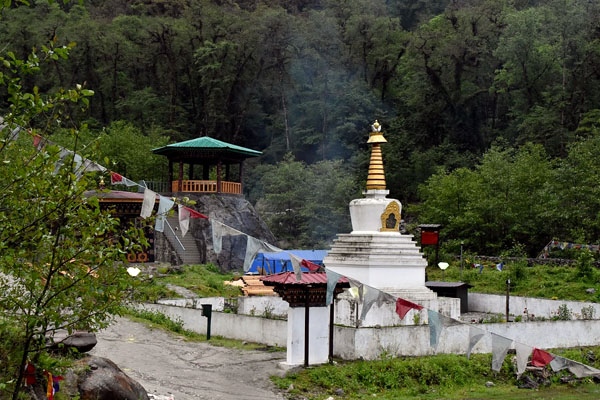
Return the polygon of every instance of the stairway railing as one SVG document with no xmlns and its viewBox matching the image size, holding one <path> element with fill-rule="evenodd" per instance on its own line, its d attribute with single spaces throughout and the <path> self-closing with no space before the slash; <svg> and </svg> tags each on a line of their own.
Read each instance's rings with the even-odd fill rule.
<svg viewBox="0 0 600 400">
<path fill-rule="evenodd" d="M 175 232 L 167 220 L 165 219 L 165 228 L 164 232 L 167 238 L 181 259 L 184 260 L 185 254 L 185 248 L 182 243 L 177 236 Z"/>
</svg>

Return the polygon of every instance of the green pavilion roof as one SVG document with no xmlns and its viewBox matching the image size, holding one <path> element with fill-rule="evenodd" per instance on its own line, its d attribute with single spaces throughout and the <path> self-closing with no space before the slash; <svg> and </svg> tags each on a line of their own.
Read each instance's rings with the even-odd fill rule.
<svg viewBox="0 0 600 400">
<path fill-rule="evenodd" d="M 253 157 L 260 156 L 263 152 L 239 146 L 225 142 L 206 136 L 198 138 L 172 144 L 151 150 L 153 153 L 161 155 L 167 155 L 185 151 L 213 151 L 239 154 L 248 157 Z"/>
</svg>

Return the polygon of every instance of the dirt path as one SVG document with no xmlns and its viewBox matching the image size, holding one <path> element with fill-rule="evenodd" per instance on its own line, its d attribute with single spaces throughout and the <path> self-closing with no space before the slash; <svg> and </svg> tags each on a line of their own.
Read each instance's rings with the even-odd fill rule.
<svg viewBox="0 0 600 400">
<path fill-rule="evenodd" d="M 237 350 L 213 346 L 206 343 L 187 342 L 180 338 L 158 329 L 152 330 L 142 324 L 133 322 L 123 317 L 106 329 L 97 334 L 98 344 L 90 353 L 95 355 L 109 358 L 146 389 L 149 394 L 164 395 L 173 395 L 175 400 L 200 399 L 223 399 L 227 400 L 254 399 L 284 399 L 281 395 L 276 393 L 274 386 L 268 377 L 272 375 L 280 375 L 284 372 L 276 366 L 285 359 L 285 353 Z"/>
</svg>

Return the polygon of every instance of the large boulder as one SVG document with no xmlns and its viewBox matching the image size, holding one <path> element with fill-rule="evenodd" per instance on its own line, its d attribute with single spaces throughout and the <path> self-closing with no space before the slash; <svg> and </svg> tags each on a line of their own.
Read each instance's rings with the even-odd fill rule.
<svg viewBox="0 0 600 400">
<path fill-rule="evenodd" d="M 89 352 L 97 343 L 96 334 L 89 332 L 75 332 L 70 335 L 64 331 L 59 331 L 53 338 L 52 349 L 65 352 L 74 349 L 81 353 Z"/>
<path fill-rule="evenodd" d="M 64 384 L 66 393 L 79 393 L 80 400 L 145 400 L 149 399 L 145 389 L 138 383 L 125 374 L 115 363 L 108 359 L 94 356 L 90 356 L 77 361 L 74 367 L 65 374 L 65 379 Z"/>
</svg>

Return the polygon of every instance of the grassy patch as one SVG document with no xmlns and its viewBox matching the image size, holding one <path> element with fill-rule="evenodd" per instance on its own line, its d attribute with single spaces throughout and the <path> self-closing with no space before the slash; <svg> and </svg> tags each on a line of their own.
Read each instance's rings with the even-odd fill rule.
<svg viewBox="0 0 600 400">
<path fill-rule="evenodd" d="M 573 266 L 548 266 L 538 265 L 529 267 L 520 262 L 505 264 L 503 271 L 498 271 L 492 263 L 486 263 L 481 275 L 478 268 L 472 268 L 471 264 L 466 263 L 462 275 L 462 281 L 469 283 L 474 286 L 472 291 L 496 294 L 506 294 L 506 280 L 510 278 L 511 282 L 511 294 L 515 295 L 556 299 L 600 302 L 600 271 L 595 270 L 588 276 L 582 276 L 579 270 Z M 434 280 L 457 281 L 461 280 L 460 273 L 460 266 L 458 262 L 452 262 L 444 274 L 438 267 L 427 267 L 428 280 Z M 597 293 L 591 294 L 585 293 L 587 288 L 595 288 Z"/>
<path fill-rule="evenodd" d="M 463 399 L 467 398 L 504 399 L 599 399 L 600 387 L 591 384 L 591 380 L 581 383 L 566 385 L 553 384 L 549 387 L 533 391 L 517 388 L 514 369 L 508 356 L 501 370 L 498 374 L 491 370 L 491 354 L 475 354 L 468 361 L 464 355 L 440 355 L 425 357 L 384 358 L 376 361 L 363 361 L 341 362 L 336 365 L 325 365 L 306 369 L 296 373 L 292 373 L 283 378 L 277 377 L 271 378 L 280 389 L 288 389 L 292 383 L 294 388 L 288 392 L 290 398 L 324 399 L 328 397 L 351 399 L 406 399 L 410 398 L 431 399 Z M 588 350 L 597 353 L 600 348 L 580 350 L 580 357 L 586 357 Z M 490 380 L 495 385 L 489 388 L 484 384 Z M 343 389 L 344 395 L 335 392 L 339 389 Z M 577 350 L 564 350 L 569 354 Z"/>
<path fill-rule="evenodd" d="M 143 323 L 152 329 L 160 329 L 178 334 L 182 336 L 187 340 L 197 342 L 207 342 L 215 346 L 247 350 L 278 351 L 283 351 L 286 349 L 278 347 L 226 338 L 219 336 L 211 336 L 210 341 L 207 341 L 206 336 L 190 330 L 185 329 L 182 321 L 178 319 L 174 320 L 163 314 L 157 311 L 142 310 L 127 308 L 123 310 L 123 314 L 134 321 Z"/>
<path fill-rule="evenodd" d="M 156 283 L 160 284 L 168 283 L 183 287 L 194 292 L 200 297 L 210 297 L 214 296 L 229 297 L 236 297 L 241 295 L 241 290 L 237 287 L 222 284 L 224 280 L 233 280 L 236 275 L 229 273 L 223 273 L 219 272 L 218 268 L 211 264 L 203 265 L 189 265 L 183 266 L 183 272 L 170 274 L 164 277 L 155 278 Z"/>
</svg>

